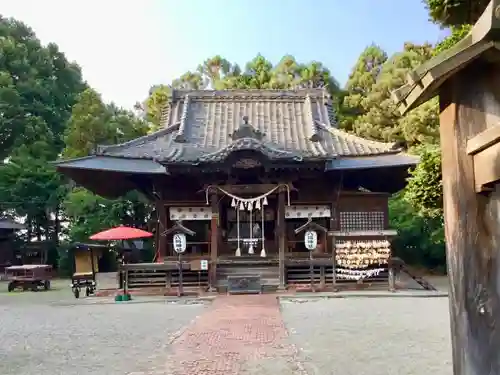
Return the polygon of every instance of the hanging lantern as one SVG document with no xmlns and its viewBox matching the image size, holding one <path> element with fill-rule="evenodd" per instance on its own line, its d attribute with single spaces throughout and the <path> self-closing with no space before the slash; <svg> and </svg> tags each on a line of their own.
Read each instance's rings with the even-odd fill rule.
<svg viewBox="0 0 500 375">
<path fill-rule="evenodd" d="M 239 246 L 238 246 L 236 250 L 235 255 L 236 257 L 240 257 L 241 255 L 241 250 Z"/>
<path fill-rule="evenodd" d="M 235 199 L 233 198 L 232 197 L 231 206 L 232 207 L 236 207 L 237 205 L 237 203 Z"/>
<path fill-rule="evenodd" d="M 264 197 L 262 204 L 264 206 L 268 205 L 267 197 Z"/>
</svg>

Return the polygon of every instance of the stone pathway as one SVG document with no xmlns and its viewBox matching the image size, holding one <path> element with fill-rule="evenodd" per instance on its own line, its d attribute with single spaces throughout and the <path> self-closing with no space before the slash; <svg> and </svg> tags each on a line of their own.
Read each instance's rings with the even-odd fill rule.
<svg viewBox="0 0 500 375">
<path fill-rule="evenodd" d="M 282 320 L 276 296 L 272 295 L 260 295 L 256 296 L 246 295 L 244 296 L 226 296 L 217 298 L 207 312 L 200 316 L 184 331 L 172 343 L 170 355 L 168 359 L 166 373 L 174 375 L 196 374 L 215 375 L 249 374 L 253 373 L 250 364 L 267 363 L 274 364 L 267 359 L 281 358 L 281 369 L 269 373 L 282 374 L 301 374 L 300 366 L 295 359 L 297 354 L 295 348 L 287 342 L 287 333 Z"/>
</svg>

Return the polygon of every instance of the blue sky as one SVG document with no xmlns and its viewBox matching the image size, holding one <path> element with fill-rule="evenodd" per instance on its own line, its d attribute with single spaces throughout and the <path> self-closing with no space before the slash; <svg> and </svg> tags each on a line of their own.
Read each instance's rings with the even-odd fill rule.
<svg viewBox="0 0 500 375">
<path fill-rule="evenodd" d="M 429 22 L 422 0 L 273 0 L 91 0 L 83 1 L 43 0 L 0 0 L 0 14 L 20 19 L 32 27 L 43 43 L 56 42 L 69 58 L 79 63 L 88 82 L 102 94 L 104 99 L 131 108 L 136 101 L 144 99 L 151 85 L 169 82 L 187 70 L 194 70 L 205 58 L 218 54 L 242 65 L 259 52 L 276 64 L 284 54 L 294 55 L 301 63 L 315 60 L 323 62 L 343 85 L 355 61 L 365 47 L 374 42 L 391 54 L 400 50 L 405 41 L 420 43 L 427 41 L 434 43 L 443 38 L 447 33 Z"/>
</svg>

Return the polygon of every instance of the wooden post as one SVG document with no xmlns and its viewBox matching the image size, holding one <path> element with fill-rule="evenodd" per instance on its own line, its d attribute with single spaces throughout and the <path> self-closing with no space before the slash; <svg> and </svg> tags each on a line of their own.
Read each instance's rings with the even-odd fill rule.
<svg viewBox="0 0 500 375">
<path fill-rule="evenodd" d="M 166 276 L 165 285 L 167 290 L 170 291 L 171 287 L 172 275 L 170 270 L 167 270 L 166 272 Z"/>
<path fill-rule="evenodd" d="M 333 231 L 337 230 L 336 225 L 337 221 L 334 215 L 336 214 L 335 207 L 332 205 L 330 224 L 330 230 L 327 234 L 329 241 L 331 250 L 332 260 L 332 287 L 333 291 L 338 291 L 337 287 L 336 276 L 336 242 L 334 234 L 333 236 Z"/>
<path fill-rule="evenodd" d="M 158 257 L 156 261 L 157 263 L 161 263 L 164 261 L 164 257 L 167 255 L 168 241 L 167 236 L 161 234 L 167 229 L 168 221 L 168 207 L 166 207 L 163 200 L 157 200 L 155 204 L 158 215 L 158 224 L 157 229 L 158 233 L 156 247 L 157 245 L 157 249 Z"/>
<path fill-rule="evenodd" d="M 409 75 L 408 83 L 392 94 L 401 112 L 405 113 L 434 97 L 439 95 L 443 198 L 448 272 L 450 284 L 449 298 L 454 375 L 500 375 L 500 328 L 497 323 L 500 317 L 500 108 L 500 0 L 491 0 L 481 16 L 466 37 L 443 54 L 439 55 Z"/>
<path fill-rule="evenodd" d="M 325 266 L 321 265 L 320 268 L 320 290 L 324 290 L 326 281 L 325 272 Z"/>
<path fill-rule="evenodd" d="M 395 271 L 391 264 L 389 264 L 388 271 L 389 274 L 388 277 L 389 290 L 390 292 L 394 292 L 396 291 L 395 282 Z"/>
<path fill-rule="evenodd" d="M 211 223 L 211 234 L 210 255 L 209 278 L 209 292 L 216 292 L 217 276 L 217 260 L 218 256 L 219 220 L 219 209 L 218 194 L 211 194 L 210 199 L 212 212 Z"/>
<path fill-rule="evenodd" d="M 180 253 L 178 253 L 178 297 L 184 296 L 183 295 L 183 271 L 182 258 L 182 254 Z"/>
<path fill-rule="evenodd" d="M 472 148 L 471 141 L 477 138 L 478 134 L 499 126 L 500 118 L 500 65 L 474 63 L 451 78 L 439 91 L 440 103 L 440 133 L 441 137 L 445 224 L 448 269 L 450 284 L 450 309 L 454 370 L 454 375 L 500 375 L 500 327 L 496 325 L 500 317 L 500 188 L 497 183 L 488 197 L 487 191 L 476 193 L 485 181 L 477 181 L 488 172 L 497 172 L 492 181 L 499 179 L 500 148 L 490 144 L 475 154 L 471 154 L 482 148 Z M 482 153 L 488 154 L 488 158 L 477 158 Z M 471 149 L 467 150 L 468 142 Z"/>
<path fill-rule="evenodd" d="M 278 234 L 279 264 L 279 285 L 278 290 L 285 291 L 285 251 L 286 245 L 285 210 L 285 191 L 280 191 L 278 194 L 278 211 L 277 209 L 278 221 L 277 234 Z"/>
</svg>

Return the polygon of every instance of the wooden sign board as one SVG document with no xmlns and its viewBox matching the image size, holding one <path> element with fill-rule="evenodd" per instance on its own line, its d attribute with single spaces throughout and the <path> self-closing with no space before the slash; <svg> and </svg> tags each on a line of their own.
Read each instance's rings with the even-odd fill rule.
<svg viewBox="0 0 500 375">
<path fill-rule="evenodd" d="M 190 262 L 190 269 L 193 271 L 208 271 L 208 260 L 204 259 L 198 259 Z"/>
</svg>

